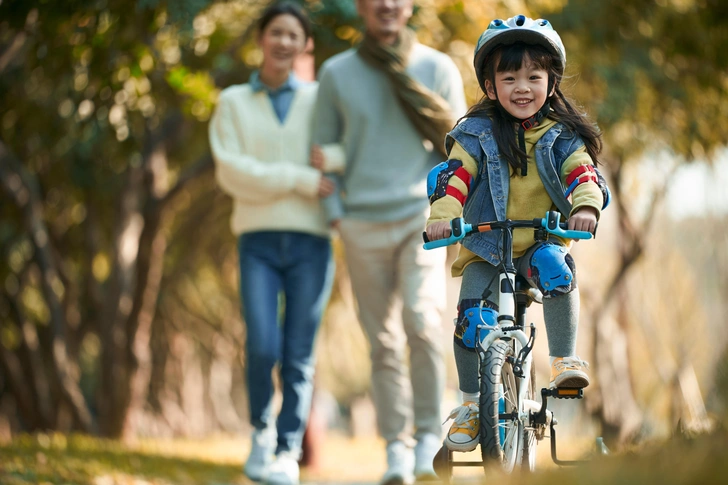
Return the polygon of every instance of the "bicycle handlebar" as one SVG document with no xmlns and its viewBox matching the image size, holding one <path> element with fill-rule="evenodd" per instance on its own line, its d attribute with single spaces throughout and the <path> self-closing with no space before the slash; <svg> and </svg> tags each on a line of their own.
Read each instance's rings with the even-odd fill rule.
<svg viewBox="0 0 728 485">
<path fill-rule="evenodd" d="M 568 224 L 560 221 L 561 213 L 554 211 L 549 211 L 544 218 L 538 218 L 531 220 L 511 220 L 487 222 L 473 225 L 465 223 L 464 218 L 458 218 L 450 220 L 451 230 L 451 235 L 447 238 L 429 241 L 425 233 L 422 234 L 425 240 L 424 249 L 428 250 L 447 246 L 461 241 L 468 235 L 474 232 L 486 232 L 495 229 L 530 228 L 536 229 L 543 228 L 549 233 L 561 237 L 571 239 L 589 239 L 593 238 L 593 234 L 587 231 L 582 231 L 568 230 Z"/>
</svg>

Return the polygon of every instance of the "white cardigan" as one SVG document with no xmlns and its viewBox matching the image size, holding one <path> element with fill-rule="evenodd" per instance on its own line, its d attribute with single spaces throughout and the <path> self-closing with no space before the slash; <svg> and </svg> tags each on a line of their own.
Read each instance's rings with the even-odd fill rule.
<svg viewBox="0 0 728 485">
<path fill-rule="evenodd" d="M 222 91 L 209 126 L 210 145 L 216 165 L 216 179 L 220 187 L 235 200 L 230 226 L 234 234 L 263 230 L 304 232 L 328 237 L 330 233 L 317 193 L 321 172 L 309 164 L 311 125 L 318 83 L 307 83 L 297 89 L 284 122 L 280 123 L 266 91 L 254 92 L 249 84 L 232 86 Z M 343 150 L 337 145 L 322 146 L 325 158 L 325 171 L 342 171 L 344 163 Z"/>
</svg>

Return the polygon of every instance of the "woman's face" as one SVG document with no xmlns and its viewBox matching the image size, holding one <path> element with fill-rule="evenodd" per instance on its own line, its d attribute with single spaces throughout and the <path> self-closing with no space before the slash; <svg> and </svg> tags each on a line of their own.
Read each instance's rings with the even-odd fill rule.
<svg viewBox="0 0 728 485">
<path fill-rule="evenodd" d="M 290 14 L 280 14 L 271 20 L 260 34 L 258 39 L 258 43 L 263 53 L 263 67 L 277 71 L 290 71 L 296 57 L 304 51 L 307 41 L 303 27 L 297 18 Z"/>
<path fill-rule="evenodd" d="M 498 100 L 505 110 L 514 117 L 518 119 L 526 119 L 536 114 L 551 93 L 548 92 L 548 71 L 539 67 L 526 56 L 518 70 L 496 71 L 495 76 L 495 87 L 490 81 L 486 79 L 486 89 L 488 97 L 492 100 Z"/>
</svg>

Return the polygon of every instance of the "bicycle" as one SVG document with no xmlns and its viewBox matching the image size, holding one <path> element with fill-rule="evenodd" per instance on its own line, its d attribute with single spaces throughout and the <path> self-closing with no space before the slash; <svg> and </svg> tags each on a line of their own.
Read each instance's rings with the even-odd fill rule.
<svg viewBox="0 0 728 485">
<path fill-rule="evenodd" d="M 536 329 L 533 323 L 529 324 L 530 336 L 525 333 L 526 308 L 533 302 L 541 303 L 541 295 L 538 289 L 531 287 L 527 281 L 516 274 L 512 253 L 512 229 L 533 228 L 535 241 L 546 241 L 550 234 L 570 239 L 590 239 L 594 236 L 590 232 L 568 230 L 566 224 L 560 221 L 560 212 L 549 211 L 545 217 L 531 220 L 511 220 L 488 222 L 472 225 L 459 218 L 451 220 L 451 237 L 430 242 L 424 233 L 425 249 L 444 247 L 460 241 L 472 233 L 501 230 L 502 255 L 499 270 L 498 298 L 499 312 L 496 326 L 487 325 L 482 319 L 476 330 L 476 350 L 479 360 L 480 388 L 480 434 L 479 439 L 482 461 L 453 461 L 453 452 L 444 444 L 433 460 L 436 473 L 446 483 L 450 483 L 453 466 L 487 466 L 494 463 L 500 464 L 507 473 L 518 467 L 530 471 L 535 471 L 536 446 L 545 436 L 546 427 L 550 428 L 551 456 L 556 465 L 574 465 L 582 461 L 559 460 L 556 453 L 555 426 L 557 422 L 547 407 L 547 397 L 574 399 L 583 397 L 583 389 L 541 389 L 541 402 L 535 401 L 535 369 L 531 352 L 535 343 Z M 598 450 L 604 453 L 609 451 L 597 437 Z M 479 305 L 482 312 L 484 302 Z"/>
</svg>

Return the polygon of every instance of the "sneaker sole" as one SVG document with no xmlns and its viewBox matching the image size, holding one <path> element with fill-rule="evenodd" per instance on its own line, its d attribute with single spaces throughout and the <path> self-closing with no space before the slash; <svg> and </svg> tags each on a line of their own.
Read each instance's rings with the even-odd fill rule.
<svg viewBox="0 0 728 485">
<path fill-rule="evenodd" d="M 406 485 L 407 482 L 405 481 L 403 477 L 397 476 L 389 478 L 385 481 L 381 482 L 380 485 Z"/>
<path fill-rule="evenodd" d="M 559 388 L 582 389 L 588 387 L 590 383 L 588 379 L 583 376 L 564 376 L 560 379 L 558 379 L 549 384 L 551 388 Z"/>
<path fill-rule="evenodd" d="M 445 441 L 445 445 L 450 451 L 467 452 L 472 451 L 476 448 L 478 443 L 478 439 L 474 439 L 472 442 L 461 443 L 457 443 L 450 441 L 446 439 Z"/>
</svg>

